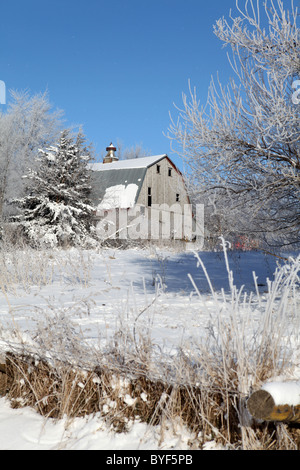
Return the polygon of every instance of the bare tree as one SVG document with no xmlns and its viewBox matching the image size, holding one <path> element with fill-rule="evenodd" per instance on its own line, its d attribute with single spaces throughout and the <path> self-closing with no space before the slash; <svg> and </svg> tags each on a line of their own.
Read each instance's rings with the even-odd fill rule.
<svg viewBox="0 0 300 470">
<path fill-rule="evenodd" d="M 117 142 L 117 155 L 120 160 L 124 160 L 131 159 L 139 158 L 152 155 L 150 151 L 144 149 L 142 144 L 135 144 L 134 146 L 123 148 L 123 144 L 119 139 Z"/>
<path fill-rule="evenodd" d="M 33 164 L 37 152 L 39 148 L 52 143 L 58 135 L 61 124 L 61 112 L 53 112 L 46 93 L 30 96 L 28 92 L 19 92 L 11 91 L 12 100 L 5 114 L 0 114 L 0 222 L 7 209 L 6 203 L 10 198 L 21 196 L 24 187 L 22 177 L 28 166 Z"/>
<path fill-rule="evenodd" d="M 297 25 L 297 10 L 292 3 L 285 9 L 282 1 L 266 1 L 262 9 L 258 2 L 250 1 L 245 2 L 243 11 L 236 2 L 238 16 L 234 17 L 230 12 L 228 21 L 223 18 L 218 20 L 214 27 L 215 34 L 225 45 L 230 46 L 231 53 L 227 56 L 237 78 L 224 87 L 218 80 L 212 80 L 205 105 L 201 106 L 195 90 L 190 85 L 190 96 L 183 95 L 183 107 L 178 109 L 178 120 L 170 119 L 169 136 L 172 148 L 183 157 L 189 170 L 189 179 L 195 199 L 205 197 L 213 201 L 214 213 L 222 218 L 222 228 L 228 227 L 236 232 L 260 234 L 268 243 L 281 240 L 281 244 L 299 242 L 300 216 L 299 204 L 300 194 L 300 105 L 293 99 L 294 85 L 300 74 L 300 55 L 299 32 Z"/>
</svg>

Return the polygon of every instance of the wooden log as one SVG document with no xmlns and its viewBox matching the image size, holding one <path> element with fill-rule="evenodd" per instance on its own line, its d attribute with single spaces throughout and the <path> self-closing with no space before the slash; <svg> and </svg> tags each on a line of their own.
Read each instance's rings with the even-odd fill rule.
<svg viewBox="0 0 300 470">
<path fill-rule="evenodd" d="M 249 398 L 247 402 L 247 406 L 248 410 L 253 417 L 260 420 L 267 421 L 277 421 L 293 423 L 300 423 L 300 404 L 295 406 L 287 404 L 275 405 L 275 402 L 272 396 L 268 391 L 264 390 L 258 390 L 252 394 Z"/>
<path fill-rule="evenodd" d="M 7 390 L 7 379 L 6 368 L 6 364 L 0 364 L 0 396 L 4 396 L 6 394 Z"/>
</svg>

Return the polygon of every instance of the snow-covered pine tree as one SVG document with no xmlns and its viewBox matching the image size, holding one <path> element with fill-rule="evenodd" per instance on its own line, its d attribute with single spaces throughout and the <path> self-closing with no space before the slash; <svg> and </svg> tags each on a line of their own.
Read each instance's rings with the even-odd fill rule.
<svg viewBox="0 0 300 470">
<path fill-rule="evenodd" d="M 90 150 L 84 146 L 85 138 L 82 133 L 78 133 L 77 138 L 73 138 L 68 130 L 64 130 L 61 134 L 59 141 L 55 146 L 40 150 L 37 159 L 39 164 L 37 169 L 29 169 L 24 177 L 27 181 L 27 195 L 21 199 L 10 201 L 15 204 L 21 209 L 21 213 L 11 219 L 21 227 L 25 236 L 32 245 L 53 247 L 58 246 L 89 246 L 95 244 L 95 233 L 93 228 L 92 219 L 93 208 L 89 196 L 91 190 L 88 165 L 92 158 Z"/>
</svg>

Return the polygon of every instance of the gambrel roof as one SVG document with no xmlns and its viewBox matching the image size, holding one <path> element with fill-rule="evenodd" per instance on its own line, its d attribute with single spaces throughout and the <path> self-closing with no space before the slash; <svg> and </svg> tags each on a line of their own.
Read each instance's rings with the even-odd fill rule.
<svg viewBox="0 0 300 470">
<path fill-rule="evenodd" d="M 170 164 L 179 171 L 171 161 L 166 154 L 160 155 L 133 159 L 116 161 L 111 163 L 93 163 L 90 165 L 93 189 L 92 194 L 93 203 L 99 208 L 106 210 L 112 208 L 123 208 L 134 207 L 138 199 L 144 180 L 148 168 L 165 158 L 169 160 Z"/>
</svg>

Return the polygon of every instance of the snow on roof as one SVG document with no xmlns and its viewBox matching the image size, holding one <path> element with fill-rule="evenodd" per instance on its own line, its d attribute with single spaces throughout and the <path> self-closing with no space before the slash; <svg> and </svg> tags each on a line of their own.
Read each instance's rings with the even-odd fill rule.
<svg viewBox="0 0 300 470">
<path fill-rule="evenodd" d="M 91 197 L 95 206 L 99 205 L 100 201 L 102 201 L 104 197 L 108 197 L 108 193 L 105 192 L 111 188 L 115 188 L 120 185 L 126 187 L 130 185 L 136 185 L 137 189 L 135 196 L 135 203 L 137 199 L 143 183 L 147 168 L 125 168 L 118 171 L 113 170 L 107 171 L 91 171 L 92 185 L 92 192 Z M 111 164 L 102 164 L 103 167 L 107 166 L 111 167 Z"/>
<path fill-rule="evenodd" d="M 165 154 L 163 155 L 151 156 L 147 157 L 116 161 L 111 163 L 92 163 L 90 166 L 91 170 L 95 171 L 114 170 L 125 169 L 146 168 L 154 164 L 168 155 Z"/>
<path fill-rule="evenodd" d="M 103 199 L 96 209 L 101 210 L 109 210 L 117 208 L 130 208 L 134 207 L 136 197 L 138 189 L 138 186 L 135 184 L 124 185 L 120 184 L 122 185 L 117 185 L 107 188 L 104 195 Z"/>
<path fill-rule="evenodd" d="M 159 155 L 133 159 L 117 161 L 110 163 L 93 163 L 88 166 L 92 171 L 92 201 L 99 210 L 107 210 L 115 208 L 129 208 L 134 206 L 138 199 L 148 167 L 150 167 L 164 158 L 168 158 L 167 154 Z"/>
</svg>

